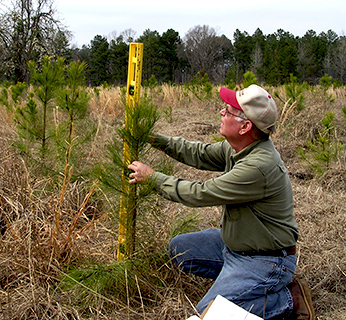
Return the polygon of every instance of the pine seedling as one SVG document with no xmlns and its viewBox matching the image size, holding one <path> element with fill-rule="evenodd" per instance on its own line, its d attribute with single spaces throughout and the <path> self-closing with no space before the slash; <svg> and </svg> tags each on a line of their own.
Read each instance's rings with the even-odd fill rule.
<svg viewBox="0 0 346 320">
<path fill-rule="evenodd" d="M 332 94 L 327 95 L 328 89 L 332 87 L 333 85 L 333 79 L 332 77 L 327 75 L 328 74 L 324 74 L 324 76 L 320 78 L 320 80 L 319 82 L 322 87 L 323 90 L 325 94 L 330 101 L 330 102 L 334 103 L 335 102 L 335 98 L 333 98 Z"/>
<path fill-rule="evenodd" d="M 328 112 L 322 120 L 322 128 L 320 132 L 313 141 L 307 141 L 304 148 L 298 148 L 298 152 L 302 160 L 308 163 L 309 166 L 316 174 L 321 175 L 327 171 L 330 166 L 332 162 L 337 160 L 341 150 L 342 150 L 343 146 L 337 139 L 337 136 L 335 131 L 334 122 L 335 115 L 334 112 Z"/>
<path fill-rule="evenodd" d="M 31 61 L 28 63 L 28 67 L 32 75 L 32 82 L 34 86 L 35 96 L 39 102 L 42 109 L 42 113 L 37 113 L 41 115 L 42 127 L 42 133 L 40 138 L 41 144 L 41 154 L 43 160 L 47 151 L 47 142 L 48 110 L 51 106 L 54 100 L 57 91 L 61 86 L 63 82 L 64 78 L 64 70 L 63 66 L 64 62 L 64 59 L 58 57 L 56 61 L 53 61 L 51 57 L 46 56 L 43 60 L 42 66 L 40 69 L 35 62 Z"/>
<path fill-rule="evenodd" d="M 296 100 L 296 107 L 298 111 L 302 110 L 304 107 L 304 97 L 303 92 L 305 88 L 305 84 L 299 84 L 298 81 L 297 77 L 293 76 L 293 74 L 290 74 L 290 82 L 284 85 L 287 99 L 291 99 L 293 104 Z"/>
<path fill-rule="evenodd" d="M 160 292 L 164 284 L 161 278 L 160 269 L 167 261 L 167 257 L 156 254 L 154 255 L 148 255 L 142 252 L 137 260 L 123 260 L 107 265 L 96 263 L 92 263 L 88 265 L 71 266 L 67 272 L 62 275 L 62 279 L 60 287 L 63 291 L 74 297 L 74 301 L 84 310 L 89 310 L 101 305 L 106 309 L 116 306 L 120 306 L 125 309 L 128 308 L 136 308 L 140 304 L 145 306 L 162 297 Z"/>
<path fill-rule="evenodd" d="M 23 82 L 19 82 L 15 85 L 11 85 L 9 82 L 5 81 L 0 88 L 1 88 L 0 95 L 0 104 L 4 106 L 9 113 L 12 113 L 15 108 L 15 106 L 19 104 L 22 99 L 27 88 L 27 84 Z"/>
<path fill-rule="evenodd" d="M 186 88 L 193 93 L 196 98 L 200 100 L 208 100 L 212 98 L 213 94 L 213 87 L 210 81 L 209 77 L 207 73 L 202 73 L 198 72 L 193 78 L 190 82 L 185 85 Z"/>
<path fill-rule="evenodd" d="M 65 69 L 66 71 L 65 85 L 57 94 L 56 103 L 57 101 L 57 106 L 55 110 L 55 126 L 52 135 L 55 139 L 58 157 L 60 156 L 67 155 L 67 150 L 70 145 L 73 144 L 73 149 L 70 154 L 69 162 L 72 161 L 75 168 L 74 173 L 79 174 L 77 168 L 80 163 L 79 160 L 86 156 L 86 147 L 85 142 L 89 140 L 92 136 L 94 132 L 94 124 L 87 118 L 88 112 L 88 103 L 90 99 L 90 96 L 85 85 L 85 78 L 87 65 L 83 62 L 71 62 L 69 66 Z M 66 162 L 61 159 L 63 163 Z"/>
<path fill-rule="evenodd" d="M 88 108 L 87 104 L 90 99 L 90 97 L 85 87 L 84 86 L 85 82 L 86 68 L 87 67 L 85 62 L 79 62 L 73 61 L 66 70 L 67 75 L 66 80 L 66 86 L 58 93 L 57 98 L 57 102 L 59 106 L 67 113 L 69 118 L 68 123 L 69 128 L 68 141 L 70 144 L 72 141 L 72 134 L 74 122 L 76 120 L 86 118 Z"/>
<path fill-rule="evenodd" d="M 258 84 L 258 81 L 255 75 L 251 71 L 247 71 L 243 76 L 243 87 L 246 88 L 251 85 L 254 84 Z"/>
<path fill-rule="evenodd" d="M 112 192 L 116 191 L 119 194 L 123 192 L 121 185 L 122 179 L 122 172 L 125 172 L 126 183 L 128 180 L 129 172 L 126 166 L 124 167 L 122 152 L 122 147 L 123 143 L 127 143 L 130 162 L 143 158 L 148 151 L 147 144 L 152 138 L 155 125 L 159 118 L 159 114 L 156 107 L 147 99 L 142 99 L 139 105 L 134 108 L 127 107 L 127 126 L 119 128 L 117 131 L 118 136 L 114 138 L 112 142 L 107 147 L 107 153 L 106 157 L 109 162 L 101 164 L 98 174 L 100 180 L 107 189 Z M 131 257 L 135 249 L 136 217 L 136 206 L 138 205 L 139 195 L 143 196 L 149 194 L 151 186 L 141 186 L 131 185 L 128 194 L 123 194 L 126 202 L 133 213 L 132 215 L 125 215 L 126 221 L 121 221 L 126 230 L 125 257 Z M 119 204 L 113 204 L 114 213 L 118 213 L 116 207 Z"/>
<path fill-rule="evenodd" d="M 12 101 L 16 104 L 18 104 L 19 103 L 21 98 L 23 95 L 23 94 L 27 88 L 27 84 L 23 82 L 18 82 L 18 83 L 10 88 L 11 89 L 11 93 Z"/>
<path fill-rule="evenodd" d="M 0 105 L 3 105 L 6 109 L 8 111 L 13 111 L 11 110 L 10 109 L 9 96 L 8 91 L 8 87 L 3 85 L 1 88 L 0 95 Z"/>
<path fill-rule="evenodd" d="M 320 78 L 319 82 L 322 86 L 326 92 L 332 85 L 332 77 L 327 75 L 328 74 L 324 74 L 324 76 Z"/>
<path fill-rule="evenodd" d="M 26 104 L 22 107 L 18 106 L 15 113 L 14 120 L 17 124 L 18 135 L 22 138 L 21 140 L 16 142 L 17 148 L 23 153 L 29 157 L 33 156 L 32 155 L 33 147 L 38 140 L 42 137 L 42 123 L 38 120 L 40 119 L 39 112 L 36 102 L 34 98 L 34 93 L 30 92 L 28 96 L 28 100 Z"/>
</svg>

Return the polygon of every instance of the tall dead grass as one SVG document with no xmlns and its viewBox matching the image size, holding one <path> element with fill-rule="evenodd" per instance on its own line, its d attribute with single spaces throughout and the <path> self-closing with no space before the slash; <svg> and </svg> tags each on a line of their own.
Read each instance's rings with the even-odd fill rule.
<svg viewBox="0 0 346 320">
<path fill-rule="evenodd" d="M 120 300 L 116 292 L 117 288 L 110 288 L 110 292 L 100 292 L 96 287 L 73 279 L 68 271 L 74 269 L 82 271 L 92 265 L 107 266 L 114 269 L 116 259 L 117 225 L 111 213 L 106 195 L 98 185 L 92 186 L 92 181 L 73 182 L 69 180 L 68 165 L 58 185 L 45 176 L 33 176 L 16 150 L 11 148 L 10 141 L 16 137 L 12 117 L 0 105 L 0 211 L 0 319 L 185 319 L 195 312 L 193 308 L 212 282 L 180 273 L 170 262 L 165 251 L 174 230 L 183 230 L 183 227 L 199 229 L 218 226 L 220 212 L 219 208 L 192 209 L 157 198 L 151 200 L 148 212 L 139 217 L 138 256 L 149 261 L 141 273 L 133 273 L 129 268 L 122 284 L 125 300 Z M 346 104 L 346 88 L 330 89 L 327 93 L 317 87 L 305 92 L 305 108 L 299 111 L 292 107 L 293 101 L 286 104 L 277 101 L 282 116 L 277 133 L 273 139 L 285 162 L 292 179 L 295 203 L 295 212 L 300 231 L 298 247 L 298 272 L 304 276 L 310 284 L 317 316 L 319 320 L 346 319 L 346 291 L 345 230 L 346 226 L 345 197 L 345 153 L 338 159 L 322 177 L 317 177 L 299 159 L 295 150 L 317 134 L 326 111 L 335 111 L 338 137 L 342 143 L 346 144 L 345 123 L 341 110 Z M 213 143 L 218 137 L 220 102 L 218 98 L 218 88 L 214 88 L 212 100 L 202 100 L 182 87 L 163 86 L 145 91 L 161 111 L 165 110 L 156 130 L 168 135 L 181 135 L 189 139 Z M 94 153 L 87 161 L 101 157 L 103 149 L 114 133 L 114 128 L 123 122 L 122 91 L 118 88 L 107 88 L 94 93 L 90 103 L 91 117 L 97 125 L 97 133 L 90 148 Z M 175 174 L 183 178 L 204 180 L 212 177 L 212 173 L 193 170 L 181 164 L 175 164 Z M 77 282 L 75 287 L 65 287 L 62 278 Z M 275 88 L 283 96 L 284 88 Z M 130 281 L 134 284 L 131 290 Z"/>
</svg>

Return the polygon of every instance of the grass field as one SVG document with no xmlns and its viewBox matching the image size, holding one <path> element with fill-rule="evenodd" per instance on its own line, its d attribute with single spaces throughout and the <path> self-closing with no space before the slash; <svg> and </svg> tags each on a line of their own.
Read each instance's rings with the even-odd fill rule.
<svg viewBox="0 0 346 320">
<path fill-rule="evenodd" d="M 13 109 L 0 105 L 0 209 L 0 319 L 185 319 L 196 312 L 193 307 L 211 285 L 210 281 L 181 273 L 170 262 L 166 250 L 171 237 L 180 232 L 219 226 L 220 208 L 188 208 L 152 195 L 140 202 L 137 219 L 137 248 L 133 260 L 117 263 L 117 211 L 119 195 L 103 188 L 88 172 L 105 154 L 106 146 L 112 138 L 116 128 L 122 125 L 124 116 L 120 88 L 100 88 L 99 92 L 91 91 L 88 119 L 95 126 L 94 135 L 84 146 L 83 156 L 75 166 L 83 172 L 78 179 L 69 178 L 70 164 L 62 165 L 57 176 L 48 175 L 39 164 L 34 165 L 13 145 L 18 138 Z M 267 87 L 269 92 L 277 91 L 276 99 L 280 114 L 278 129 L 272 138 L 288 169 L 294 190 L 295 213 L 300 233 L 298 245 L 298 273 L 307 280 L 311 288 L 317 318 L 321 320 L 341 320 L 346 318 L 346 250 L 345 241 L 346 219 L 346 175 L 345 164 L 346 122 L 342 108 L 346 106 L 346 89 L 311 87 L 303 92 L 304 100 L 299 107 L 288 98 L 284 87 Z M 160 133 L 211 143 L 217 141 L 220 122 L 219 110 L 223 107 L 217 93 L 218 88 L 214 88 L 211 96 L 206 97 L 203 92 L 189 91 L 182 87 L 164 85 L 145 91 L 162 114 L 156 129 Z M 169 162 L 175 175 L 190 180 L 207 180 L 216 173 L 198 171 L 176 162 Z M 144 160 L 154 164 L 166 158 L 154 150 L 149 150 Z M 335 115 L 333 121 L 323 120 L 330 111 Z M 46 166 L 55 167 L 55 154 Z M 303 161 L 298 152 L 300 148 L 307 161 Z M 25 94 L 19 104 L 25 104 L 27 100 Z"/>
</svg>

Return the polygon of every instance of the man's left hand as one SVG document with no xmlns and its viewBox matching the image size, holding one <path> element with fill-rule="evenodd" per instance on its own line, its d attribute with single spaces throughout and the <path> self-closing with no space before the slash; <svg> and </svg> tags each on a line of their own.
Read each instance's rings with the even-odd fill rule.
<svg viewBox="0 0 346 320">
<path fill-rule="evenodd" d="M 138 183 L 142 183 L 147 181 L 150 175 L 152 175 L 155 171 L 149 166 L 142 163 L 138 161 L 133 161 L 127 168 L 133 171 L 135 171 L 129 175 L 130 178 L 129 183 L 132 184 Z"/>
</svg>

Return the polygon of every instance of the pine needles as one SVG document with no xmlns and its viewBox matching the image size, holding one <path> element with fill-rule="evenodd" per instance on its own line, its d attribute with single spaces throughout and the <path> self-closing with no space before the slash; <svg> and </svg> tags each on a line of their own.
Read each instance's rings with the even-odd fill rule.
<svg viewBox="0 0 346 320">
<path fill-rule="evenodd" d="M 122 164 L 122 143 L 124 138 L 139 146 L 140 135 L 150 137 L 143 131 L 136 137 L 129 136 L 121 125 L 125 108 L 121 105 L 121 88 L 99 88 L 99 92 L 90 91 L 88 120 L 95 123 L 97 134 L 84 145 L 87 156 L 82 157 L 84 168 L 95 168 L 97 159 L 98 170 L 79 171 L 78 157 L 73 155 L 74 150 L 79 156 L 80 128 L 77 123 L 70 140 L 65 134 L 64 148 L 60 149 L 58 175 L 50 175 L 27 162 L 26 154 L 10 145 L 18 137 L 13 122 L 14 108 L 0 107 L 0 243 L 0 319 L 103 319 L 111 320 L 146 319 L 185 319 L 194 313 L 193 307 L 211 285 L 210 281 L 183 274 L 171 263 L 167 250 L 170 239 L 176 234 L 219 226 L 220 210 L 216 208 L 199 208 L 194 210 L 166 201 L 152 193 L 150 188 L 138 188 L 136 247 L 132 259 L 120 263 L 116 261 L 120 183 Z M 306 140 L 315 142 L 325 125 L 329 141 L 346 144 L 345 120 L 342 109 L 346 104 L 345 88 L 327 89 L 334 96 L 334 103 L 326 96 L 324 91 L 314 87 L 304 92 L 304 109 L 292 107 L 293 99 L 286 104 L 277 100 L 282 120 L 274 142 L 282 155 L 292 178 L 295 202 L 295 211 L 300 231 L 298 247 L 298 272 L 303 273 L 312 288 L 313 298 L 318 317 L 324 320 L 344 320 L 345 290 L 345 261 L 344 230 L 346 225 L 345 200 L 346 175 L 344 165 L 345 149 L 339 149 L 338 158 L 330 161 L 324 174 L 316 178 L 309 167 L 304 165 L 297 155 L 297 146 L 306 146 Z M 165 87 L 157 89 L 149 102 L 163 109 L 171 105 L 170 117 L 160 117 L 155 124 L 155 130 L 168 135 L 179 135 L 191 140 L 213 142 L 214 131 L 201 129 L 202 122 L 217 130 L 220 119 L 216 114 L 217 103 L 204 102 L 179 87 Z M 144 145 L 139 158 L 161 170 L 166 170 L 184 179 L 206 180 L 213 177 L 214 173 L 198 171 L 180 164 L 168 162 L 168 158 Z M 30 86 L 17 98 L 17 105 L 25 105 L 29 100 Z M 10 87 L 7 88 L 9 106 L 14 107 Z M 56 124 L 58 125 L 63 111 L 59 107 Z M 324 120 L 328 112 L 333 112 L 335 117 Z M 144 119 L 140 126 L 150 125 L 149 119 Z M 150 117 L 150 111 L 141 115 L 145 118 Z M 277 92 L 285 92 L 285 87 L 279 87 Z"/>
</svg>

